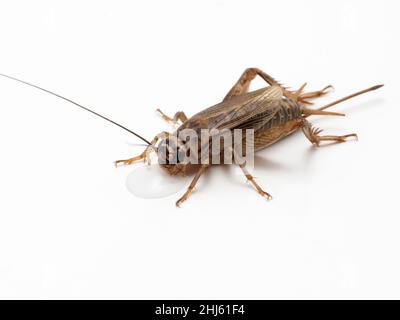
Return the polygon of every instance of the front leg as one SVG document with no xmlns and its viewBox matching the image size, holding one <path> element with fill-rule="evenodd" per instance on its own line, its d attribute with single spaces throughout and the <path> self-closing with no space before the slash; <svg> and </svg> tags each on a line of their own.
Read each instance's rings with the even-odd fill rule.
<svg viewBox="0 0 400 320">
<path fill-rule="evenodd" d="M 172 118 L 163 113 L 160 109 L 156 109 L 156 113 L 157 111 L 165 121 L 170 122 L 176 125 L 178 124 L 178 121 L 181 121 L 181 123 L 187 122 L 188 118 L 183 111 L 179 111 L 175 113 L 175 114 Z"/>
<path fill-rule="evenodd" d="M 151 145 L 147 146 L 143 153 L 137 156 L 127 159 L 114 161 L 116 167 L 120 164 L 129 165 L 135 162 L 142 160 L 147 163 L 150 164 L 150 160 L 149 156 L 151 152 L 155 150 L 155 146 L 159 139 L 164 139 L 168 137 L 169 133 L 167 132 L 161 132 L 160 134 L 156 135 L 152 141 L 151 140 Z"/>
</svg>

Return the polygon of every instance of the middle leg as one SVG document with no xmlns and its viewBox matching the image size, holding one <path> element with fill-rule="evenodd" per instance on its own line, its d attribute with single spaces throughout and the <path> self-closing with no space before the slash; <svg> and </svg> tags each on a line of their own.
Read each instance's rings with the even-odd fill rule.
<svg viewBox="0 0 400 320">
<path fill-rule="evenodd" d="M 245 176 L 247 180 L 255 189 L 261 196 L 266 197 L 268 200 L 272 200 L 272 196 L 267 192 L 262 189 L 255 180 L 255 179 L 246 168 L 246 161 L 234 150 L 232 150 L 233 152 L 235 162 L 238 164 Z"/>
<path fill-rule="evenodd" d="M 181 198 L 176 202 L 176 206 L 179 207 L 181 203 L 188 199 L 189 195 L 191 194 L 195 187 L 200 177 L 205 171 L 209 166 L 210 165 L 201 165 L 200 169 L 199 169 L 188 188 L 187 189 L 187 190 Z"/>
</svg>

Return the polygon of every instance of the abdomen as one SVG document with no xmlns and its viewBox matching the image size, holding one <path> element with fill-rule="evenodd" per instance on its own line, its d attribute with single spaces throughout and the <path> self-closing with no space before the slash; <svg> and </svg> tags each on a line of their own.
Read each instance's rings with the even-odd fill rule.
<svg viewBox="0 0 400 320">
<path fill-rule="evenodd" d="M 296 101 L 289 99 L 282 99 L 279 111 L 276 114 L 272 119 L 263 125 L 260 129 L 256 130 L 254 138 L 254 150 L 256 151 L 265 148 L 269 146 L 292 133 L 301 127 L 303 122 L 303 116 L 302 118 L 300 107 Z"/>
</svg>

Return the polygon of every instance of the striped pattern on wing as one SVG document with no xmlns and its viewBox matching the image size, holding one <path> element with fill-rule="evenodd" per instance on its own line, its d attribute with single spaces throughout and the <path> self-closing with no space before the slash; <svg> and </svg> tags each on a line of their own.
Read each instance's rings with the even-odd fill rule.
<svg viewBox="0 0 400 320">
<path fill-rule="evenodd" d="M 280 105 L 279 102 L 282 97 L 282 89 L 278 86 L 270 86 L 261 93 L 239 107 L 232 110 L 225 116 L 225 118 L 215 125 L 215 128 L 221 130 L 226 128 L 231 129 L 239 128 L 244 129 L 248 128 L 256 130 L 265 123 L 271 120 L 279 109 Z"/>
<path fill-rule="evenodd" d="M 181 126 L 178 130 L 187 128 L 196 129 L 221 129 L 250 128 L 255 129 L 273 117 L 279 108 L 279 101 L 282 97 L 282 89 L 278 86 L 273 86 L 264 88 L 229 99 L 202 111 L 192 117 Z M 250 127 L 254 125 L 255 127 Z"/>
</svg>

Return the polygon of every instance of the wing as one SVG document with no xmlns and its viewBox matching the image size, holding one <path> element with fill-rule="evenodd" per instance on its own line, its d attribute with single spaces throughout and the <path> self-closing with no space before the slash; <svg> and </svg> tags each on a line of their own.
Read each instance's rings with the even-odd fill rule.
<svg viewBox="0 0 400 320">
<path fill-rule="evenodd" d="M 192 129 L 220 129 L 251 128 L 256 129 L 273 117 L 279 108 L 279 102 L 282 97 L 282 89 L 278 86 L 272 86 L 266 88 L 260 89 L 243 95 L 237 96 L 206 109 L 195 115 L 183 124 L 179 129 L 191 128 Z"/>
<path fill-rule="evenodd" d="M 244 129 L 249 128 L 256 129 L 264 123 L 270 120 L 276 113 L 279 108 L 279 102 L 282 97 L 282 89 L 277 86 L 271 86 L 266 89 L 249 101 L 245 102 L 241 106 L 230 112 L 220 122 L 216 124 L 215 128 L 220 130 L 225 129 L 230 129 L 239 128 Z"/>
</svg>

